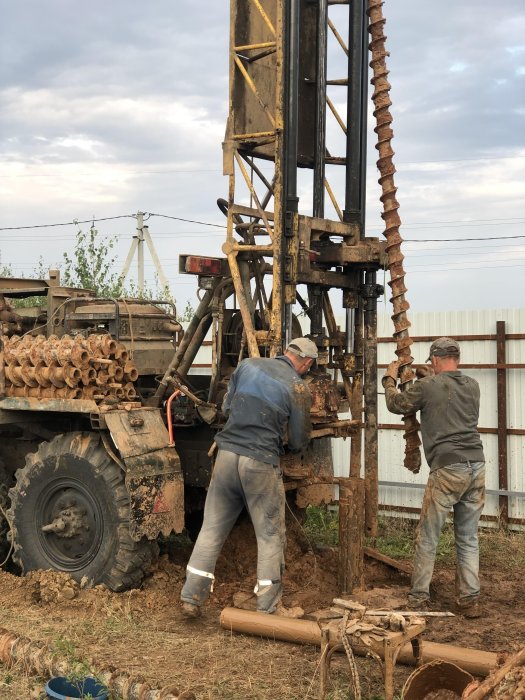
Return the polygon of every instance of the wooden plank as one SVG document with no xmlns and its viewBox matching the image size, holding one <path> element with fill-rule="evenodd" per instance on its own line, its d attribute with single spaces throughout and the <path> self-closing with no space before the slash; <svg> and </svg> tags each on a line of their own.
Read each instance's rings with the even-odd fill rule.
<svg viewBox="0 0 525 700">
<path fill-rule="evenodd" d="M 364 547 L 364 554 L 369 558 L 374 559 L 383 563 L 390 567 L 400 571 L 409 575 L 413 574 L 412 573 L 412 565 L 402 562 L 401 562 L 381 553 L 377 550 L 369 547 Z"/>
</svg>

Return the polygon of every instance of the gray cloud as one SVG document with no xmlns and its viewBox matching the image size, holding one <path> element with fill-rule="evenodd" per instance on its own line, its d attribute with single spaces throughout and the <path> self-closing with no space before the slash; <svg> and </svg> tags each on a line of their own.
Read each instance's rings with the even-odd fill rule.
<svg viewBox="0 0 525 700">
<path fill-rule="evenodd" d="M 142 209 L 197 220 L 223 222 L 214 201 L 227 190 L 227 180 L 222 175 L 221 143 L 228 108 L 228 1 L 197 3 L 187 0 L 160 0 L 139 4 L 120 0 L 73 3 L 69 0 L 25 0 L 6 9 L 0 73 L 0 139 L 2 216 L 3 226 L 62 221 L 93 216 L 114 216 Z M 464 238 L 470 235 L 507 235 L 524 231 L 524 225 L 479 222 L 479 228 L 410 226 L 410 222 L 431 222 L 522 217 L 525 171 L 523 136 L 525 113 L 525 9 L 522 0 L 507 0 L 496 8 L 491 0 L 444 0 L 440 3 L 388 0 L 384 7 L 389 48 L 399 197 L 405 238 Z M 444 242 L 444 259 L 407 249 L 408 287 L 413 308 L 466 306 L 503 306 L 521 303 L 511 292 L 519 269 L 494 268 L 490 272 L 497 293 L 487 290 L 484 270 L 446 271 L 465 259 L 471 266 L 482 264 L 483 254 L 468 256 Z M 0 233 L 1 259 L 29 272 L 40 255 L 50 262 L 59 260 L 65 247 L 73 245 L 74 226 L 57 235 L 55 229 Z M 175 280 L 177 252 L 219 252 L 221 239 L 212 229 L 152 218 L 151 232 L 157 235 L 156 244 Z M 381 235 L 373 130 L 371 123 L 368 218 L 370 233 Z M 132 219 L 100 225 L 104 232 L 123 236 L 117 251 L 124 257 L 133 229 Z M 428 285 L 446 279 L 439 301 Z M 176 297 L 189 293 L 191 280 L 185 279 Z M 516 266 L 521 260 L 519 251 L 508 254 Z M 309 175 L 301 176 L 305 193 L 309 188 Z M 333 70 L 345 69 L 343 55 Z M 334 153 L 341 139 L 333 132 Z M 333 175 L 334 188 L 340 188 L 340 177 Z"/>
</svg>

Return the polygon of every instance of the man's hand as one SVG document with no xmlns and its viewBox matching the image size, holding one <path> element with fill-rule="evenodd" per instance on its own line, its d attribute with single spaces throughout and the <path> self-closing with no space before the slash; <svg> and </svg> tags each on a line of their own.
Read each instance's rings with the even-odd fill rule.
<svg viewBox="0 0 525 700">
<path fill-rule="evenodd" d="M 422 365 L 417 367 L 415 371 L 416 373 L 416 377 L 419 379 L 429 376 L 433 376 L 434 375 L 434 371 L 431 365 Z"/>
<path fill-rule="evenodd" d="M 382 383 L 383 387 L 389 386 L 396 386 L 399 375 L 400 360 L 397 360 L 390 363 L 387 368 L 385 374 L 382 379 Z"/>
</svg>

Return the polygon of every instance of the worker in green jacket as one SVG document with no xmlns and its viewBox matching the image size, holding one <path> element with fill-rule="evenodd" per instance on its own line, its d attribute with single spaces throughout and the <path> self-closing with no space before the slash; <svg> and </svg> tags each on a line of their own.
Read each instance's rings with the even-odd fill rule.
<svg viewBox="0 0 525 700">
<path fill-rule="evenodd" d="M 432 343 L 427 362 L 431 363 L 428 375 L 416 381 L 407 391 L 399 392 L 396 387 L 400 365 L 399 361 L 391 362 L 382 380 L 387 407 L 393 413 L 407 415 L 420 411 L 423 447 L 430 471 L 424 495 L 416 538 L 412 584 L 408 599 L 409 606 L 414 609 L 427 609 L 430 601 L 429 590 L 440 533 L 452 507 L 453 510 L 455 544 L 457 556 L 456 579 L 456 602 L 458 610 L 466 617 L 480 617 L 480 605 L 478 524 L 485 500 L 485 461 L 482 444 L 477 427 L 479 415 L 480 391 L 477 381 L 459 371 L 460 351 L 458 342 L 443 336 Z"/>
</svg>

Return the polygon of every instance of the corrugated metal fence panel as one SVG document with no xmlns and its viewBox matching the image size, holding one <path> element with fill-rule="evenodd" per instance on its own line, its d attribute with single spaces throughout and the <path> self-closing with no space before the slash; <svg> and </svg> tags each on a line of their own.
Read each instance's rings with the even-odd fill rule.
<svg viewBox="0 0 525 700">
<path fill-rule="evenodd" d="M 418 313 L 410 314 L 411 323 L 410 334 L 414 337 L 423 336 L 438 337 L 444 335 L 496 335 L 496 321 L 505 321 L 507 334 L 525 333 L 525 309 Z M 420 508 L 423 489 L 408 486 L 417 484 L 424 487 L 428 474 L 428 466 L 423 457 L 423 465 L 419 475 L 413 475 L 403 467 L 404 443 L 402 430 L 379 430 L 379 482 L 402 482 L 406 487 L 380 485 L 380 504 L 393 506 L 398 510 Z M 480 383 L 481 398 L 479 427 L 497 429 L 497 374 L 495 369 L 464 369 Z M 525 428 L 525 370 L 507 370 L 507 424 L 509 428 Z M 512 435 L 508 437 L 509 491 L 525 492 L 525 436 Z M 461 345 L 463 364 L 481 364 L 496 363 L 496 340 L 465 340 Z M 497 435 L 484 433 L 482 437 L 487 464 L 487 490 L 498 490 L 498 446 Z M 337 475 L 348 475 L 349 445 L 341 440 L 333 440 L 334 465 Z M 378 424 L 402 424 L 400 417 L 393 415 L 386 408 L 380 382 L 384 369 L 378 372 L 379 388 Z M 508 340 L 506 363 L 525 363 L 525 340 Z M 378 364 L 386 364 L 395 358 L 394 342 L 378 344 Z M 509 517 L 525 519 L 525 498 L 510 498 Z M 429 341 L 413 343 L 412 354 L 417 364 L 423 364 L 428 356 Z M 392 336 L 392 320 L 388 314 L 378 314 L 378 337 Z M 499 503 L 497 495 L 488 495 L 484 514 L 497 517 Z"/>
</svg>

